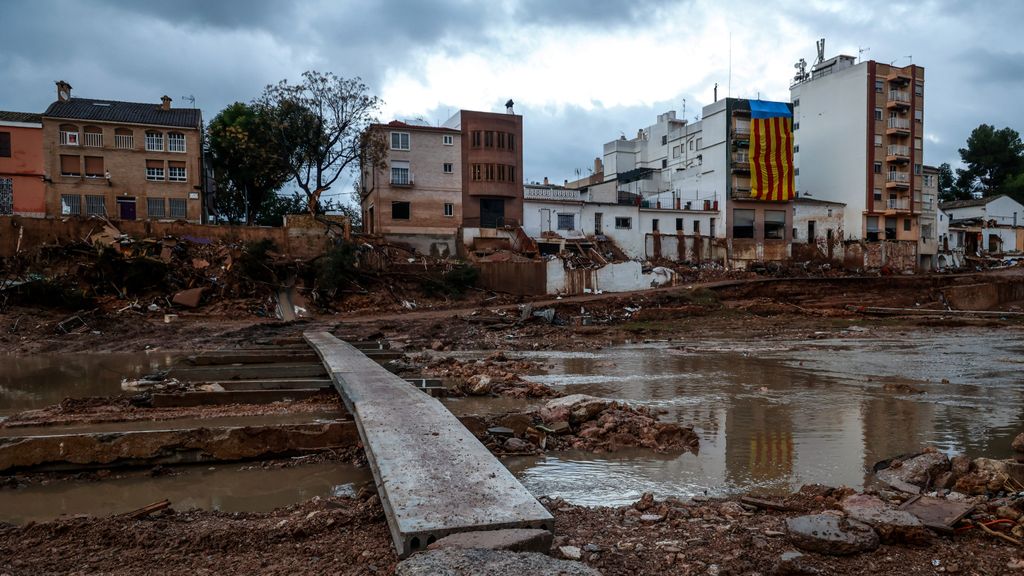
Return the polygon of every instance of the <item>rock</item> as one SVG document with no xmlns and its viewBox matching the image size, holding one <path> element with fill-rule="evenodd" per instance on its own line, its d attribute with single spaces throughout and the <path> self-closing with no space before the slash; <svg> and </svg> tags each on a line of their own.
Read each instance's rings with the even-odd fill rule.
<svg viewBox="0 0 1024 576">
<path fill-rule="evenodd" d="M 598 414 L 613 404 L 612 400 L 581 394 L 575 394 L 549 401 L 541 410 L 540 415 L 544 422 L 551 423 L 562 421 L 567 421 L 571 424 L 578 424 L 592 419 Z"/>
<path fill-rule="evenodd" d="M 983 458 L 978 458 L 971 463 L 970 472 L 960 477 L 954 485 L 954 489 L 958 492 L 970 495 L 981 495 L 1002 490 L 1008 474 L 1007 462 Z"/>
<path fill-rule="evenodd" d="M 841 507 L 848 517 L 856 521 L 869 525 L 878 533 L 880 541 L 887 544 L 901 544 L 924 545 L 931 541 L 931 533 L 923 524 L 919 518 L 908 512 L 893 508 L 877 497 L 865 494 L 855 494 L 842 499 Z"/>
<path fill-rule="evenodd" d="M 451 548 L 464 549 L 479 549 L 502 550 L 517 552 L 533 552 L 546 553 L 552 545 L 553 537 L 551 531 L 538 529 L 503 529 L 499 530 L 476 531 L 453 534 L 436 541 L 428 546 L 428 550 Z"/>
<path fill-rule="evenodd" d="M 783 553 L 773 567 L 771 574 L 774 576 L 812 576 L 820 574 L 820 570 L 807 564 L 808 558 L 802 553 L 795 551 L 788 551 Z"/>
<path fill-rule="evenodd" d="M 172 303 L 191 308 L 195 308 L 198 307 L 203 293 L 205 291 L 205 287 L 199 287 L 176 292 L 171 299 Z"/>
<path fill-rule="evenodd" d="M 581 563 L 555 559 L 543 554 L 531 552 L 515 552 L 497 550 L 444 548 L 446 549 L 428 550 L 414 555 L 398 564 L 395 571 L 395 576 L 465 576 L 486 574 L 493 576 L 519 576 L 525 574 L 557 574 L 565 576 L 600 576 L 599 572 Z"/>
<path fill-rule="evenodd" d="M 468 387 L 467 392 L 469 395 L 482 396 L 490 394 L 492 389 L 492 381 L 491 377 L 485 374 L 479 374 L 471 376 L 467 380 Z"/>
<path fill-rule="evenodd" d="M 523 436 L 528 428 L 532 427 L 532 415 L 523 413 L 513 413 L 504 416 L 497 421 L 498 426 L 511 429 L 516 436 Z"/>
<path fill-rule="evenodd" d="M 927 452 L 900 462 L 895 462 L 889 467 L 877 472 L 876 477 L 881 481 L 895 488 L 912 493 L 919 493 L 920 488 L 931 486 L 939 475 L 950 470 L 950 461 L 944 454 L 936 452 Z M 918 487 L 916 491 L 908 489 L 908 485 Z"/>
<path fill-rule="evenodd" d="M 580 560 L 582 556 L 582 551 L 579 547 L 573 546 L 560 546 L 558 549 L 561 555 L 565 558 L 571 560 Z"/>
<path fill-rule="evenodd" d="M 1021 518 L 1022 514 L 1020 511 L 1010 506 L 1001 506 L 995 510 L 995 515 L 999 518 L 1012 520 L 1016 522 Z"/>
<path fill-rule="evenodd" d="M 858 521 L 844 518 L 831 514 L 817 514 L 791 518 L 786 521 L 787 532 L 791 541 L 797 546 L 805 550 L 830 555 L 846 555 L 875 550 L 879 544 L 879 537 L 871 527 Z"/>
<path fill-rule="evenodd" d="M 730 517 L 744 516 L 748 514 L 741 504 L 733 501 L 729 501 L 722 504 L 719 508 L 719 513 L 725 516 Z"/>
<path fill-rule="evenodd" d="M 1012 450 L 1018 453 L 1024 453 L 1024 433 L 1019 433 L 1014 439 L 1011 444 Z"/>
<path fill-rule="evenodd" d="M 534 445 L 518 438 L 508 438 L 503 445 L 504 450 L 508 452 L 534 452 Z"/>
<path fill-rule="evenodd" d="M 954 480 L 958 479 L 963 476 L 969 473 L 970 469 L 971 461 L 970 457 L 963 455 L 952 457 L 951 462 L 951 471 L 954 476 Z"/>
<path fill-rule="evenodd" d="M 640 521 L 648 524 L 652 524 L 660 522 L 664 520 L 664 516 L 656 514 L 644 514 L 640 516 Z"/>
<path fill-rule="evenodd" d="M 638 501 L 633 504 L 633 508 L 639 511 L 645 511 L 653 507 L 654 503 L 654 498 L 653 493 L 645 492 Z"/>
<path fill-rule="evenodd" d="M 436 339 L 431 342 L 430 348 L 434 351 L 442 351 L 445 345 L 440 339 Z"/>
</svg>

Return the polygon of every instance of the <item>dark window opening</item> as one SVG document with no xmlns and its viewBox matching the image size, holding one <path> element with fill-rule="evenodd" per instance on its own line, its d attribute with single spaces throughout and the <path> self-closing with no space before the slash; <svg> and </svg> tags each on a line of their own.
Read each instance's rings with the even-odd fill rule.
<svg viewBox="0 0 1024 576">
<path fill-rule="evenodd" d="M 397 202 L 392 202 L 392 220 L 409 220 L 411 211 L 409 202 Z"/>
<path fill-rule="evenodd" d="M 754 225 L 755 211 L 748 209 L 733 209 L 733 238 L 754 238 Z"/>
<path fill-rule="evenodd" d="M 764 229 L 765 239 L 776 239 L 781 240 L 785 238 L 785 230 L 786 220 L 784 211 L 765 210 L 765 216 Z"/>
</svg>

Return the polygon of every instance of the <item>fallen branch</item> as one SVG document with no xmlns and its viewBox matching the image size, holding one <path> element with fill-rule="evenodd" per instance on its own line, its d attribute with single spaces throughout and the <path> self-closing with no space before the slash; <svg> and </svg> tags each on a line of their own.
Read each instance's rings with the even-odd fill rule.
<svg viewBox="0 0 1024 576">
<path fill-rule="evenodd" d="M 135 520 L 141 519 L 147 517 L 152 514 L 170 507 L 170 502 L 167 498 L 134 511 L 124 514 L 127 518 Z"/>
<path fill-rule="evenodd" d="M 984 531 L 994 536 L 998 537 L 1007 541 L 1017 546 L 1021 546 L 1023 544 L 1021 542 L 1009 536 L 991 529 L 983 523 L 976 522 L 973 524 L 979 527 Z"/>
</svg>

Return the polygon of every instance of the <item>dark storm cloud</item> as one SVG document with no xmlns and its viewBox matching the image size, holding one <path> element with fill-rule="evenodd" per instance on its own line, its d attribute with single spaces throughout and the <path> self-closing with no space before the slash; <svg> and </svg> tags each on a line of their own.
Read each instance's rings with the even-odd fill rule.
<svg viewBox="0 0 1024 576">
<path fill-rule="evenodd" d="M 277 0 L 178 0 L 168 1 L 124 0 L 100 0 L 99 5 L 105 5 L 115 11 L 121 11 L 155 18 L 163 21 L 184 23 L 194 25 L 227 28 L 264 27 L 269 29 L 286 23 L 295 17 L 293 3 Z"/>
</svg>

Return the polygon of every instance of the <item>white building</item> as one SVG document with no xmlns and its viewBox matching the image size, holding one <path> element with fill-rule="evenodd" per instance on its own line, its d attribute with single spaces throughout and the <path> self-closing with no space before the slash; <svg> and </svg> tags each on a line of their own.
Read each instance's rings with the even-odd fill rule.
<svg viewBox="0 0 1024 576">
<path fill-rule="evenodd" d="M 951 248 L 962 248 L 967 255 L 975 255 L 1016 252 L 1020 252 L 1024 246 L 1024 206 L 1007 195 L 999 195 L 984 198 L 949 202 L 940 205 L 941 210 L 948 217 L 949 243 Z"/>
</svg>

